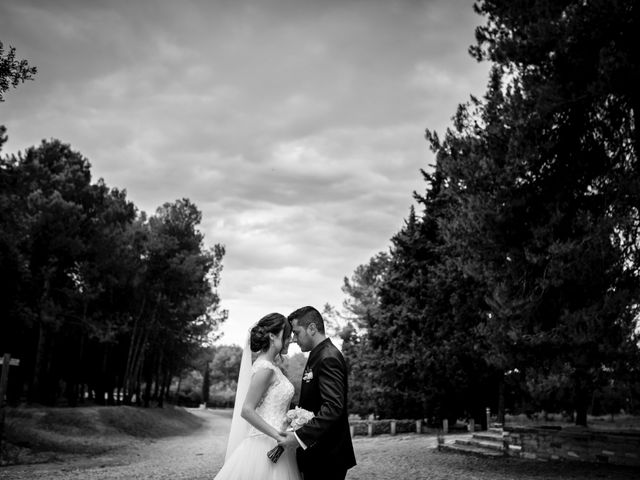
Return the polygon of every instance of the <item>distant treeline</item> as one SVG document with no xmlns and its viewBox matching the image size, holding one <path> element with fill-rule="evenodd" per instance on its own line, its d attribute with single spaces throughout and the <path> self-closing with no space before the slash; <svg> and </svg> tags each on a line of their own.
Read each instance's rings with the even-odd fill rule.
<svg viewBox="0 0 640 480">
<path fill-rule="evenodd" d="M 9 353 L 20 360 L 20 367 L 11 367 L 8 392 L 9 402 L 27 401 L 51 404 L 63 401 L 71 406 L 88 397 L 99 403 L 148 403 L 153 399 L 162 404 L 171 381 L 201 352 L 201 346 L 227 312 L 219 310 L 218 288 L 225 250 L 222 245 L 206 248 L 200 231 L 201 213 L 188 199 L 163 204 L 151 217 L 139 211 L 122 190 L 110 188 L 101 180 L 92 183 L 89 160 L 60 141 L 52 140 L 19 154 L 0 156 L 0 354 Z M 4 128 L 0 127 L 0 147 L 6 140 Z"/>
<path fill-rule="evenodd" d="M 493 62 L 486 94 L 460 106 L 443 138 L 428 130 L 427 136 L 437 161 L 424 175 L 426 190 L 415 195 L 420 211 L 413 210 L 389 249 L 357 269 L 351 279 L 345 279 L 344 290 L 348 295 L 341 333 L 351 370 L 351 410 L 393 418 L 454 419 L 467 416 L 482 420 L 487 406 L 502 417 L 507 410 L 524 412 L 545 411 L 565 412 L 579 424 L 586 424 L 587 413 L 640 412 L 640 364 L 638 328 L 640 297 L 640 62 L 636 38 L 640 28 L 640 5 L 636 0 L 607 1 L 476 1 L 475 10 L 486 17 L 487 23 L 476 31 L 477 44 L 469 49 L 474 58 Z"/>
</svg>

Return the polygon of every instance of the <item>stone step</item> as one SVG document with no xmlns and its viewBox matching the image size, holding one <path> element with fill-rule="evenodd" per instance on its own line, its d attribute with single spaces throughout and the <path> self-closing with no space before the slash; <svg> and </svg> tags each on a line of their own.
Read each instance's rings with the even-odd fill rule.
<svg viewBox="0 0 640 480">
<path fill-rule="evenodd" d="M 503 428 L 501 427 L 491 427 L 486 431 L 490 432 L 498 434 L 498 433 L 501 434 L 503 433 Z"/>
<path fill-rule="evenodd" d="M 499 451 L 503 451 L 503 446 L 502 442 L 498 443 L 490 441 L 485 441 L 473 439 L 467 440 L 456 440 L 453 444 L 459 445 L 470 446 L 485 449 Z"/>
<path fill-rule="evenodd" d="M 484 432 L 482 433 L 475 433 L 472 438 L 479 440 L 488 441 L 498 442 L 498 443 L 502 444 L 503 440 L 503 438 L 502 434 L 498 434 L 490 432 Z"/>
<path fill-rule="evenodd" d="M 463 445 L 456 443 L 451 444 L 446 444 L 439 447 L 441 451 L 448 451 L 458 453 L 462 453 L 475 455 L 482 456 L 495 457 L 499 457 L 504 454 L 500 451 L 492 449 L 487 449 L 475 446 L 469 445 Z"/>
</svg>

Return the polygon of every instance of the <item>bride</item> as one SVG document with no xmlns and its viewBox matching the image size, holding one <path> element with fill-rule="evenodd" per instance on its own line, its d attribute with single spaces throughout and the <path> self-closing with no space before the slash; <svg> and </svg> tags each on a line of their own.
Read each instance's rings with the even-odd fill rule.
<svg viewBox="0 0 640 480">
<path fill-rule="evenodd" d="M 243 352 L 231 428 L 224 464 L 214 480 L 300 480 L 301 476 L 296 463 L 295 449 L 287 448 L 275 464 L 267 458 L 267 452 L 276 446 L 277 442 L 285 439 L 286 417 L 294 392 L 294 387 L 279 368 L 274 364 L 276 356 L 286 353 L 290 342 L 291 328 L 286 318 L 278 313 L 271 313 L 262 318 L 251 330 Z M 259 353 L 256 359 L 251 366 L 251 351 Z"/>
</svg>

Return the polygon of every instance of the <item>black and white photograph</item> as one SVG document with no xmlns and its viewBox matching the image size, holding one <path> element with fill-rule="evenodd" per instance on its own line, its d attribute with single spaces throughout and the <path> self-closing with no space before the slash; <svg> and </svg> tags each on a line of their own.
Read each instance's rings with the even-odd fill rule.
<svg viewBox="0 0 640 480">
<path fill-rule="evenodd" d="M 640 471 L 640 2 L 625 0 L 1 0 L 0 5 L 0 479 L 13 480 L 638 480 Z"/>
</svg>

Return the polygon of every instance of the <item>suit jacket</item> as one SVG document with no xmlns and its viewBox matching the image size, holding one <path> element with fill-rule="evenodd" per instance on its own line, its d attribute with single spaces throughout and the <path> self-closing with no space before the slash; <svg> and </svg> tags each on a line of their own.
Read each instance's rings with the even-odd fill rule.
<svg viewBox="0 0 640 480">
<path fill-rule="evenodd" d="M 308 449 L 297 448 L 298 465 L 301 471 L 336 470 L 346 470 L 356 465 L 349 427 L 347 405 L 348 380 L 346 363 L 341 353 L 327 338 L 311 351 L 305 368 L 302 381 L 299 406 L 314 413 L 315 417 L 296 431 L 296 434 Z"/>
</svg>

